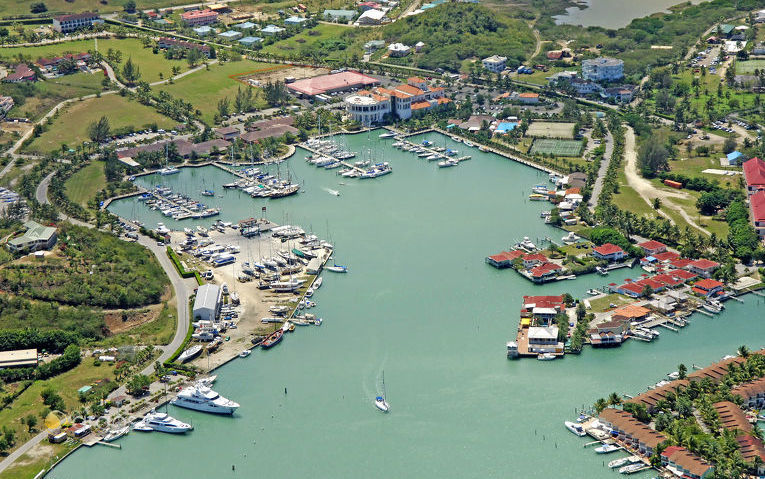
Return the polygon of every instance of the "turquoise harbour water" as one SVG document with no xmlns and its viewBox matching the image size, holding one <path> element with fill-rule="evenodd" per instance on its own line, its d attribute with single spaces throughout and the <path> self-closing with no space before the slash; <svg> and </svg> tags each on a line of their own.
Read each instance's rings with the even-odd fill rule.
<svg viewBox="0 0 765 479">
<path fill-rule="evenodd" d="M 639 1 L 621 0 L 584 0 L 582 8 L 575 6 L 566 9 L 566 14 L 553 16 L 557 24 L 568 24 L 588 26 L 598 26 L 606 28 L 617 29 L 628 25 L 633 19 L 640 18 L 659 12 L 667 12 L 670 7 L 684 2 L 680 0 L 643 0 Z M 693 4 L 697 4 L 704 0 L 690 0 Z"/>
<path fill-rule="evenodd" d="M 561 238 L 562 232 L 543 224 L 538 215 L 549 204 L 524 201 L 532 185 L 546 180 L 546 175 L 498 156 L 472 149 L 473 159 L 447 170 L 390 147 L 392 140 L 378 140 L 376 132 L 370 137 L 395 173 L 372 181 L 348 179 L 339 187 L 336 173 L 307 165 L 301 150 L 286 164 L 305 185 L 303 194 L 279 200 L 255 200 L 231 191 L 214 200 L 224 207 L 223 221 L 258 215 L 263 204 L 274 221 L 296 223 L 333 239 L 338 263 L 349 265 L 349 275 L 324 274 L 325 284 L 314 297 L 325 323 L 319 328 L 299 328 L 278 346 L 232 362 L 218 370 L 217 391 L 242 405 L 234 417 L 215 417 L 169 406 L 170 414 L 194 424 L 196 430 L 184 436 L 133 433 L 119 441 L 122 450 L 100 447 L 80 449 L 48 475 L 57 479 L 161 477 L 167 479 L 209 477 L 347 478 L 366 477 L 468 478 L 615 478 L 621 476 L 603 465 L 617 455 L 600 456 L 564 428 L 563 421 L 575 417 L 575 410 L 615 391 L 635 395 L 676 369 L 678 363 L 705 365 L 745 344 L 757 349 L 764 343 L 763 300 L 749 294 L 742 305 L 731 301 L 724 313 L 713 319 L 698 315 L 678 334 L 664 329 L 654 343 L 631 342 L 618 349 L 592 350 L 556 361 L 506 360 L 505 343 L 515 335 L 522 295 L 570 293 L 584 298 L 586 289 L 640 274 L 637 270 L 618 270 L 605 279 L 594 275 L 537 287 L 510 270 L 498 271 L 484 263 L 485 255 L 503 250 L 522 236 Z M 218 169 L 189 169 L 161 180 L 194 192 L 219 185 L 231 177 Z M 125 199 L 111 209 L 128 217 L 134 213 L 149 225 L 163 218 L 150 216 L 144 206 Z M 392 413 L 383 415 L 372 405 L 383 370 Z M 355 152 L 366 148 L 367 134 L 347 137 Z M 447 137 L 427 134 L 436 144 L 455 146 Z M 323 188 L 339 188 L 341 197 L 330 196 Z"/>
</svg>

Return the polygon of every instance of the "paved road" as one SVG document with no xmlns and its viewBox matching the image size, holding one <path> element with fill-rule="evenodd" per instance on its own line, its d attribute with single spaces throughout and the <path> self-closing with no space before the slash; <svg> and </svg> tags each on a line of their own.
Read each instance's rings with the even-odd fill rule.
<svg viewBox="0 0 765 479">
<path fill-rule="evenodd" d="M 609 131 L 605 140 L 606 142 L 606 147 L 603 159 L 601 163 L 595 183 L 593 186 L 592 194 L 589 203 L 591 210 L 594 210 L 597 205 L 599 197 L 602 191 L 604 179 L 612 158 L 613 152 L 613 138 L 611 132 Z"/>
<path fill-rule="evenodd" d="M 41 204 L 50 204 L 47 193 L 49 188 L 52 177 L 55 175 L 56 171 L 53 171 L 46 176 L 37 187 L 35 195 L 36 200 Z"/>
</svg>

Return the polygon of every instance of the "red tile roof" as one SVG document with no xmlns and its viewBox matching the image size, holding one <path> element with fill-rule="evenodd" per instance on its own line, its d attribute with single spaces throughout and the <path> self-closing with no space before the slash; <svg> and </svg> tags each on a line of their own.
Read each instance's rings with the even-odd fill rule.
<svg viewBox="0 0 765 479">
<path fill-rule="evenodd" d="M 527 254 L 523 257 L 524 261 L 536 261 L 547 262 L 548 258 L 544 255 L 540 253 L 534 253 L 532 254 Z"/>
<path fill-rule="evenodd" d="M 707 291 L 711 290 L 715 288 L 723 287 L 725 285 L 721 282 L 716 280 L 710 279 L 702 279 L 694 284 L 694 288 L 699 288 Z"/>
<path fill-rule="evenodd" d="M 643 290 L 643 287 L 635 283 L 626 283 L 618 287 L 618 290 L 625 290 L 633 292 L 637 294 L 642 294 Z"/>
<path fill-rule="evenodd" d="M 678 258 L 680 259 L 671 260 L 670 263 L 673 266 L 679 269 L 683 269 L 685 268 L 692 263 L 693 263 L 693 260 L 682 258 Z"/>
<path fill-rule="evenodd" d="M 553 263 L 544 263 L 536 267 L 531 270 L 531 275 L 534 277 L 542 277 L 550 273 L 562 270 L 562 267 Z"/>
<path fill-rule="evenodd" d="M 661 253 L 653 254 L 653 257 L 657 259 L 659 261 L 669 261 L 680 258 L 680 254 L 670 251 L 666 251 Z"/>
<path fill-rule="evenodd" d="M 408 85 L 409 84 L 414 83 L 425 83 L 425 80 L 419 77 L 409 77 L 407 80 Z"/>
<path fill-rule="evenodd" d="M 717 262 L 702 258 L 691 263 L 690 262 L 690 266 L 700 269 L 705 270 L 718 267 L 721 265 Z"/>
<path fill-rule="evenodd" d="M 755 157 L 743 163 L 743 170 L 746 181 L 749 186 L 765 187 L 765 161 Z"/>
<path fill-rule="evenodd" d="M 396 90 L 408 95 L 413 96 L 423 95 L 425 92 L 420 89 L 410 85 L 400 85 L 395 88 Z"/>
<path fill-rule="evenodd" d="M 753 219 L 760 222 L 765 221 L 765 189 L 757 192 L 750 197 L 750 202 Z"/>
<path fill-rule="evenodd" d="M 683 283 L 683 281 L 672 274 L 668 273 L 663 273 L 657 275 L 652 278 L 654 280 L 662 283 L 668 286 L 675 286 L 679 285 Z"/>
<path fill-rule="evenodd" d="M 647 278 L 636 282 L 634 283 L 644 288 L 645 286 L 649 286 L 651 289 L 656 290 L 660 289 L 664 287 L 663 283 L 658 281 L 651 278 Z"/>
<path fill-rule="evenodd" d="M 645 250 L 654 250 L 659 249 L 666 248 L 666 245 L 658 241 L 652 240 L 647 241 L 642 243 L 640 243 L 637 245 Z"/>
<path fill-rule="evenodd" d="M 416 102 L 411 104 L 411 110 L 415 110 L 426 109 L 431 107 L 431 104 L 427 101 L 419 101 L 421 102 Z"/>
<path fill-rule="evenodd" d="M 624 253 L 624 251 L 618 246 L 610 243 L 606 243 L 598 247 L 593 250 L 599 254 L 604 256 L 613 254 L 621 252 Z"/>
</svg>

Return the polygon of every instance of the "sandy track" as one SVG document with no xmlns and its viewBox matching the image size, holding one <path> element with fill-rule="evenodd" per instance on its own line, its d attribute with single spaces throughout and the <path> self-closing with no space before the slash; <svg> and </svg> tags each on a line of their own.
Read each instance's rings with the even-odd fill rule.
<svg viewBox="0 0 765 479">
<path fill-rule="evenodd" d="M 698 225 L 683 208 L 673 202 L 668 198 L 679 198 L 684 199 L 689 198 L 687 194 L 680 192 L 670 192 L 659 190 L 649 181 L 639 175 L 637 168 L 637 155 L 634 131 L 631 127 L 626 126 L 625 157 L 626 161 L 625 172 L 628 185 L 634 189 L 647 204 L 653 208 L 653 198 L 660 198 L 663 205 L 674 210 L 690 225 L 707 235 L 711 234 L 707 230 Z M 671 223 L 675 223 L 669 215 L 663 211 L 657 210 L 659 214 L 668 219 Z"/>
</svg>

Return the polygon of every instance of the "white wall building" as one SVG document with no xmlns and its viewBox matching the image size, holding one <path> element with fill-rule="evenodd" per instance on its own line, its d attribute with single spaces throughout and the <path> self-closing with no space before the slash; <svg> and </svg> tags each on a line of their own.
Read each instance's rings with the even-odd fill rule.
<svg viewBox="0 0 765 479">
<path fill-rule="evenodd" d="M 625 76 L 623 72 L 624 62 L 621 60 L 612 58 L 600 57 L 601 58 L 585 60 L 582 63 L 582 75 L 585 80 L 596 81 L 616 81 L 621 79 Z"/>
<path fill-rule="evenodd" d="M 388 46 L 388 53 L 390 57 L 403 57 L 408 55 L 411 51 L 411 47 L 400 43 L 393 43 Z"/>
<path fill-rule="evenodd" d="M 218 285 L 210 284 L 206 284 L 199 287 L 194 301 L 192 319 L 194 320 L 215 321 L 221 304 L 221 291 Z"/>
<path fill-rule="evenodd" d="M 372 93 L 368 96 L 364 95 L 351 95 L 345 98 L 346 107 L 348 112 L 354 120 L 365 126 L 370 126 L 371 124 L 381 122 L 384 116 L 391 112 L 391 103 L 390 98 Z"/>
<path fill-rule="evenodd" d="M 495 73 L 499 73 L 505 70 L 507 58 L 497 55 L 493 55 L 482 60 L 483 67 L 487 70 Z"/>
<path fill-rule="evenodd" d="M 54 17 L 53 22 L 53 29 L 60 33 L 68 33 L 76 30 L 90 27 L 95 23 L 103 23 L 98 14 L 86 12 L 85 13 L 71 14 Z"/>
</svg>

